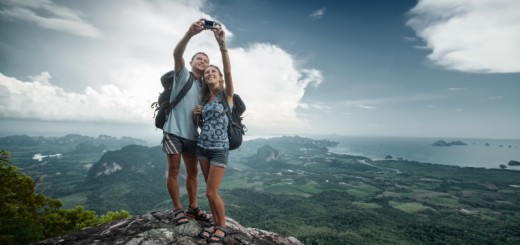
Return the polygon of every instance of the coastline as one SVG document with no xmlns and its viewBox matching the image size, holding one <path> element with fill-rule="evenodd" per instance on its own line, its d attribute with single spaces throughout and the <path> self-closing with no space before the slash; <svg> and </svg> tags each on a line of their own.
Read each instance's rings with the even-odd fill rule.
<svg viewBox="0 0 520 245">
<path fill-rule="evenodd" d="M 466 167 L 493 169 L 500 169 L 500 165 L 505 165 L 510 170 L 520 170 L 520 166 L 507 166 L 508 162 L 512 160 L 520 160 L 520 140 L 480 139 L 456 139 L 424 138 L 388 137 L 367 137 L 335 136 L 326 138 L 338 142 L 337 147 L 329 147 L 329 152 L 337 154 L 342 154 L 367 157 L 373 160 L 385 160 L 385 157 L 390 156 L 395 160 L 400 159 L 428 163 Z M 433 146 L 432 144 L 439 140 L 451 141 L 460 140 L 468 145 L 438 146 Z"/>
</svg>

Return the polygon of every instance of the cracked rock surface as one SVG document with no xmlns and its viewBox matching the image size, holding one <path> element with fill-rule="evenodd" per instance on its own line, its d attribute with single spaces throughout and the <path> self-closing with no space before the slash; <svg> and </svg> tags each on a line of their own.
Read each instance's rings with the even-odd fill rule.
<svg viewBox="0 0 520 245">
<path fill-rule="evenodd" d="M 190 219 L 188 223 L 177 226 L 174 226 L 173 219 L 173 211 L 164 211 L 152 212 L 137 216 L 131 218 L 97 226 L 86 228 L 77 233 L 48 239 L 33 244 L 38 245 L 63 244 L 118 244 L 131 245 L 180 244 L 184 245 L 197 244 L 207 244 L 206 240 L 198 237 L 199 233 L 207 223 Z M 226 226 L 228 233 L 225 240 L 225 244 L 244 244 L 267 245 L 283 244 L 286 245 L 304 245 L 294 237 L 284 237 L 275 233 L 254 228 L 245 228 L 233 219 L 226 217 Z"/>
</svg>

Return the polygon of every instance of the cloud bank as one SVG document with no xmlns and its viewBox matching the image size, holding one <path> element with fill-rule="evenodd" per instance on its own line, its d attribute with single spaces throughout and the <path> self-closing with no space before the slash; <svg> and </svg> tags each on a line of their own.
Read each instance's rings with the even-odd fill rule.
<svg viewBox="0 0 520 245">
<path fill-rule="evenodd" d="M 30 119 L 64 121 L 109 122 L 145 124 L 153 125 L 151 103 L 156 100 L 161 88 L 158 77 L 173 67 L 172 49 L 186 31 L 191 23 L 201 17 L 213 18 L 202 11 L 203 1 L 191 1 L 183 2 L 134 0 L 130 5 L 125 1 L 107 3 L 103 10 L 95 13 L 86 12 L 97 19 L 100 35 L 95 39 L 96 45 L 86 49 L 76 49 L 74 45 L 63 45 L 55 60 L 41 62 L 63 62 L 68 54 L 73 53 L 82 58 L 80 74 L 74 74 L 83 82 L 71 81 L 53 81 L 53 73 L 45 70 L 38 74 L 24 78 L 16 78 L 0 73 L 0 118 Z M 241 95 L 247 106 L 245 121 L 250 131 L 269 133 L 288 133 L 301 130 L 308 126 L 305 121 L 297 116 L 296 110 L 307 86 L 318 86 L 323 80 L 321 72 L 315 69 L 298 66 L 299 62 L 290 54 L 276 45 L 265 43 L 253 43 L 246 47 L 234 47 L 232 43 L 232 30 L 227 30 L 232 68 L 235 84 L 235 92 Z M 204 32 L 192 38 L 185 53 L 185 59 L 189 59 L 194 52 L 201 51 L 208 53 L 213 64 L 221 65 L 220 54 L 212 33 Z M 73 9 L 62 7 L 50 1 L 40 1 L 65 12 L 56 15 L 78 20 L 86 26 L 94 26 L 81 20 Z M 77 83 L 88 84 L 73 91 L 65 89 L 61 84 Z M 170 9 L 177 9 L 179 14 L 172 15 Z M 75 34 L 62 29 L 64 35 Z M 64 70 L 55 72 L 69 72 Z"/>
<path fill-rule="evenodd" d="M 21 81 L 11 77 L 8 77 L 0 73 L 0 94 L 1 98 L 0 115 L 1 118 L 9 118 L 66 121 L 83 121 L 88 122 L 107 121 L 128 123 L 127 122 L 143 121 L 144 117 L 147 113 L 142 105 L 144 99 L 135 96 L 135 91 L 124 90 L 111 84 L 103 85 L 99 91 L 88 86 L 82 93 L 68 92 L 50 82 L 51 76 L 48 72 L 44 72 L 37 76 L 32 76 L 30 81 Z"/>
<path fill-rule="evenodd" d="M 414 29 L 417 35 L 424 40 L 428 49 L 432 51 L 428 57 L 433 63 L 447 69 L 477 73 L 513 73 L 520 72 L 520 50 L 517 46 L 520 42 L 520 1 L 508 0 L 420 0 L 416 6 L 409 11 L 410 17 L 406 24 Z"/>
<path fill-rule="evenodd" d="M 9 0 L 4 3 L 9 7 L 0 10 L 0 15 L 6 18 L 12 19 L 16 21 L 21 21 L 35 24 L 43 28 L 67 32 L 76 35 L 96 38 L 101 36 L 102 34 L 98 29 L 81 18 L 82 13 L 79 11 L 75 11 L 63 6 L 58 5 L 49 0 L 37 0 L 33 1 L 29 0 Z"/>
</svg>

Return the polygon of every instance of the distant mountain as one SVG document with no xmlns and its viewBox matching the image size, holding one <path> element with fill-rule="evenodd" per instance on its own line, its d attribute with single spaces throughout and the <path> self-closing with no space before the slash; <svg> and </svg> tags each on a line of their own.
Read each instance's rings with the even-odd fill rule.
<svg viewBox="0 0 520 245">
<path fill-rule="evenodd" d="M 85 150 L 82 148 L 88 148 L 87 151 L 92 151 L 92 149 L 97 147 L 100 150 L 108 149 L 110 150 L 117 149 L 130 144 L 147 145 L 146 141 L 137 138 L 125 137 L 118 138 L 106 135 L 100 135 L 96 138 L 77 134 L 69 134 L 62 137 L 47 137 L 37 136 L 19 135 L 0 137 L 0 148 L 11 151 L 19 147 L 40 147 L 43 149 L 60 149 L 64 152 L 72 151 L 81 152 Z"/>
<path fill-rule="evenodd" d="M 255 159 L 256 160 L 264 162 L 268 162 L 279 159 L 278 158 L 279 152 L 277 149 L 275 149 L 269 145 L 265 145 L 257 149 L 257 154 L 253 156 Z"/>
<path fill-rule="evenodd" d="M 338 143 L 327 139 L 319 140 L 297 136 L 281 136 L 283 137 L 278 137 L 266 139 L 257 139 L 249 141 L 245 141 L 244 144 L 245 146 L 250 148 L 257 149 L 265 145 L 268 145 L 281 151 L 295 153 L 324 153 L 328 152 L 328 147 L 332 147 L 337 146 Z"/>
<path fill-rule="evenodd" d="M 0 147 L 4 147 L 13 146 L 13 147 L 20 146 L 35 146 L 39 144 L 37 139 L 42 137 L 31 137 L 27 135 L 14 135 L 16 136 L 12 136 L 0 137 Z"/>
<path fill-rule="evenodd" d="M 272 146 L 268 144 L 262 146 L 258 148 L 256 154 L 252 155 L 246 163 L 246 165 L 254 169 L 264 169 L 262 170 L 270 169 L 285 168 L 289 166 L 285 162 L 278 159 L 279 154 L 279 150 L 272 147 Z"/>
</svg>

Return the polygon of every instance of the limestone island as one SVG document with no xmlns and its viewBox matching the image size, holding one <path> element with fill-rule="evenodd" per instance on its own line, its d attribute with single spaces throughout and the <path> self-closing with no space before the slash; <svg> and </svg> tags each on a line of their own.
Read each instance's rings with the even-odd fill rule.
<svg viewBox="0 0 520 245">
<path fill-rule="evenodd" d="M 520 166 L 520 162 L 518 161 L 512 160 L 508 162 L 508 165 L 511 166 Z"/>
<path fill-rule="evenodd" d="M 467 144 L 463 142 L 458 140 L 456 141 L 449 142 L 449 143 L 443 140 L 440 140 L 432 144 L 434 146 L 444 146 L 461 145 L 467 145 Z"/>
</svg>

